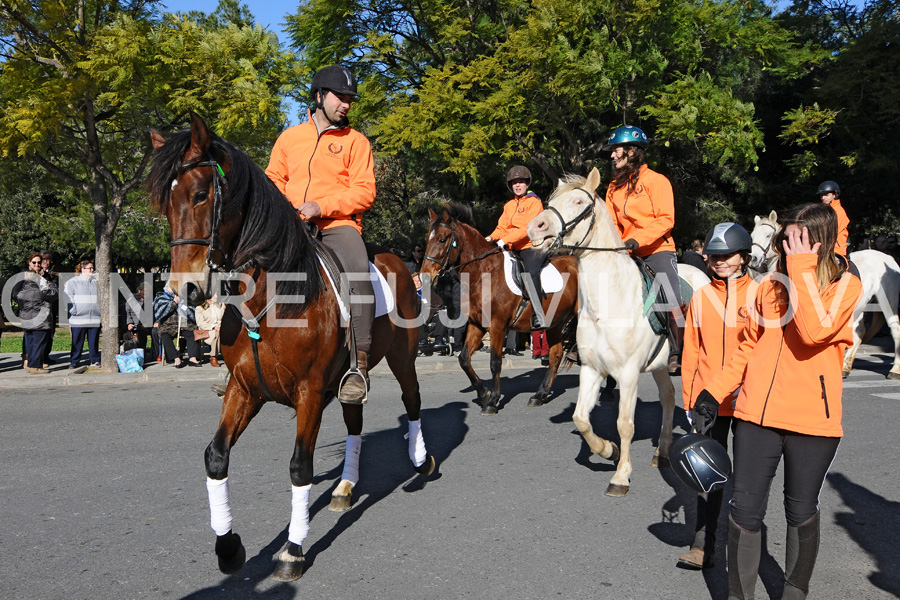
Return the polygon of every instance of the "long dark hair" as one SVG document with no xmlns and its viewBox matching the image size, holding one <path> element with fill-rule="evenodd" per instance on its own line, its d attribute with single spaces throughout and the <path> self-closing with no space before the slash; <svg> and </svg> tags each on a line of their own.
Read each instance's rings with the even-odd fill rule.
<svg viewBox="0 0 900 600">
<path fill-rule="evenodd" d="M 208 154 L 217 162 L 225 164 L 227 155 L 231 161 L 231 167 L 226 176 L 227 185 L 224 191 L 223 216 L 236 215 L 242 206 L 244 217 L 230 263 L 233 267 L 251 261 L 266 271 L 274 273 L 306 273 L 306 278 L 300 281 L 279 281 L 278 293 L 282 295 L 304 296 L 304 303 L 279 305 L 285 317 L 298 314 L 317 297 L 323 286 L 318 268 L 313 239 L 307 227 L 288 200 L 258 166 L 242 150 L 213 134 Z M 145 186 L 150 195 L 150 207 L 165 214 L 169 200 L 172 181 L 184 172 L 182 158 L 191 146 L 191 130 L 185 130 L 175 134 L 155 153 L 153 164 Z"/>
<path fill-rule="evenodd" d="M 619 169 L 613 169 L 612 189 L 617 190 L 627 186 L 626 195 L 634 194 L 640 170 L 642 165 L 646 164 L 646 155 L 643 149 L 636 146 L 626 146 L 626 151 L 630 153 L 630 148 L 634 148 L 633 154 L 626 154 L 627 160 L 626 165 Z"/>
</svg>

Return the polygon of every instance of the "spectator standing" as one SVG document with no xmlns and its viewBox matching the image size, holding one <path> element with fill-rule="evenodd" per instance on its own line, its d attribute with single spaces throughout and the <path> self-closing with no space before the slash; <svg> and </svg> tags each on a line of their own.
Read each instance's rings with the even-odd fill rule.
<svg viewBox="0 0 900 600">
<path fill-rule="evenodd" d="M 415 244 L 410 257 L 405 260 L 404 262 L 408 268 L 411 274 L 415 274 L 420 271 L 424 256 L 424 252 L 422 244 Z"/>
<path fill-rule="evenodd" d="M 19 316 L 23 333 L 23 347 L 27 356 L 26 371 L 31 374 L 46 374 L 50 371 L 44 367 L 43 358 L 53 324 L 52 303 L 58 296 L 58 287 L 43 275 L 40 253 L 35 252 L 29 256 L 26 270 L 22 280 L 13 285 L 12 296 L 18 302 L 20 311 Z"/>
<path fill-rule="evenodd" d="M 53 320 L 49 339 L 46 345 L 45 354 L 43 358 L 44 368 L 56 362 L 50 358 L 50 355 L 58 321 L 59 307 L 59 295 L 52 301 L 52 307 L 51 316 Z M 58 288 L 59 278 L 59 274 L 53 270 L 52 252 L 45 250 L 41 252 L 41 264 L 43 275 L 47 280 L 52 282 Z"/>
<path fill-rule="evenodd" d="M 224 304 L 218 302 L 218 295 L 214 294 L 212 298 L 204 302 L 201 306 L 196 308 L 195 315 L 198 331 L 208 331 L 209 335 L 207 339 L 210 349 L 210 358 L 209 362 L 212 367 L 219 367 L 220 365 L 218 358 L 220 351 L 220 335 L 221 323 L 224 313 L 225 308 Z"/>
<path fill-rule="evenodd" d="M 704 245 L 699 239 L 693 241 L 691 248 L 685 251 L 682 256 L 681 262 L 695 267 L 702 271 L 706 271 L 707 265 L 703 255 Z"/>
<path fill-rule="evenodd" d="M 157 341 L 152 334 L 153 323 L 146 323 L 140 318 L 145 308 L 145 290 L 144 283 L 142 282 L 137 285 L 136 292 L 126 304 L 125 308 L 126 316 L 126 330 L 134 336 L 137 342 L 139 348 L 146 350 L 146 344 L 148 336 L 151 337 L 151 350 L 150 355 L 154 357 L 158 356 L 158 346 Z"/>
<path fill-rule="evenodd" d="M 779 218 L 782 227 L 772 245 L 779 254 L 778 271 L 760 281 L 754 303 L 757 313 L 745 330 L 745 338 L 730 361 L 697 397 L 693 412 L 695 428 L 705 432 L 714 421 L 719 404 L 730 400 L 738 389 L 735 409 L 733 490 L 727 547 L 729 598 L 753 598 L 761 555 L 763 520 L 778 465 L 784 460 L 784 505 L 787 524 L 783 600 L 806 599 L 820 543 L 819 494 L 842 437 L 842 365 L 845 350 L 852 344 L 852 315 L 862 289 L 859 279 L 850 273 L 846 259 L 834 252 L 838 230 L 836 213 L 823 204 L 806 204 Z"/>
<path fill-rule="evenodd" d="M 684 346 L 682 361 L 682 387 L 684 408 L 690 416 L 697 395 L 728 363 L 744 338 L 744 333 L 750 314 L 746 307 L 752 281 L 747 269 L 752 245 L 750 234 L 742 226 L 732 223 L 720 223 L 710 230 L 706 238 L 705 248 L 709 264 L 707 272 L 712 280 L 693 297 L 686 315 Z M 695 536 L 691 548 L 679 558 L 677 566 L 688 570 L 714 567 L 717 525 L 725 491 L 720 488 L 697 496 Z M 713 427 L 706 433 L 727 450 L 733 412 L 733 397 L 721 405 Z"/>
<path fill-rule="evenodd" d="M 69 368 L 73 369 L 77 367 L 82 355 L 85 338 L 87 338 L 90 364 L 91 368 L 99 368 L 101 357 L 99 347 L 99 340 L 101 320 L 93 261 L 83 260 L 76 267 L 76 276 L 66 282 L 64 289 L 66 295 L 68 318 L 72 336 L 72 342 Z"/>
</svg>

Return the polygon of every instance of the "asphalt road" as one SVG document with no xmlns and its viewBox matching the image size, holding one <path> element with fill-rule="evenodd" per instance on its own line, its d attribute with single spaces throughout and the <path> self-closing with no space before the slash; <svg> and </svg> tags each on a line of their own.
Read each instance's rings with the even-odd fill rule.
<svg viewBox="0 0 900 600">
<path fill-rule="evenodd" d="M 702 573 L 676 569 L 675 561 L 691 542 L 695 497 L 670 470 L 649 467 L 661 420 L 652 378 L 642 375 L 631 493 L 625 498 L 604 497 L 613 464 L 590 455 L 570 421 L 577 389 L 577 368 L 560 377 L 552 403 L 535 409 L 524 406 L 542 374 L 528 361 L 505 371 L 503 407 L 498 416 L 482 417 L 453 358 L 443 368 L 421 373 L 426 443 L 439 462 L 438 473 L 427 479 L 416 476 L 406 457 L 406 421 L 396 384 L 384 370 L 376 371 L 366 419 L 358 496 L 351 511 L 339 515 L 326 509 L 340 473 L 345 432 L 337 405 L 327 408 L 316 455 L 306 575 L 294 584 L 272 580 L 272 555 L 285 543 L 290 512 L 289 462 L 294 436 L 294 414 L 283 406 L 265 406 L 232 452 L 230 475 L 235 527 L 247 547 L 248 563 L 240 573 L 225 577 L 217 571 L 207 503 L 202 455 L 218 421 L 220 405 L 205 381 L 81 385 L 3 390 L 0 400 L 0 550 L 0 599 L 250 599 L 613 598 L 726 598 L 724 543 L 720 544 L 716 568 Z M 881 357 L 861 357 L 844 393 L 845 437 L 822 493 L 822 543 L 810 598 L 879 599 L 900 596 L 900 501 L 896 436 L 900 399 L 900 382 L 885 381 Z M 757 597 L 780 597 L 785 529 L 778 478 L 769 505 L 767 542 Z M 616 397 L 604 395 L 592 418 L 600 434 L 615 438 Z M 686 426 L 683 411 L 676 411 L 676 425 Z"/>
</svg>

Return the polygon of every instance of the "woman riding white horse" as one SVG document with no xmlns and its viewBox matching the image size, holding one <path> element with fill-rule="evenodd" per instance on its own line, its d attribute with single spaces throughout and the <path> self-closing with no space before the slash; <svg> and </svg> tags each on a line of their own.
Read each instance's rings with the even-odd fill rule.
<svg viewBox="0 0 900 600">
<path fill-rule="evenodd" d="M 665 335 L 655 334 L 643 310 L 641 273 L 625 248 L 605 203 L 595 194 L 601 180 L 598 171 L 594 168 L 587 178 L 569 176 L 551 196 L 547 209 L 531 222 L 528 232 L 534 248 L 547 250 L 560 245 L 570 248 L 579 259 L 579 291 L 581 303 L 577 332 L 579 355 L 582 362 L 578 398 L 573 420 L 592 452 L 608 459 L 619 459 L 618 467 L 606 491 L 607 496 L 624 496 L 629 491 L 632 468 L 630 450 L 633 435 L 638 378 L 641 372 L 651 372 L 658 387 L 663 415 L 658 447 L 651 464 L 657 466 L 666 464 L 672 437 L 675 391 L 668 372 L 669 342 Z M 597 403 L 600 387 L 611 374 L 620 388 L 619 413 L 617 425 L 621 440 L 621 454 L 615 443 L 601 438 L 592 431 L 589 414 Z M 691 284 L 697 287 L 709 281 L 697 268 L 679 264 L 681 275 L 689 274 Z"/>
</svg>

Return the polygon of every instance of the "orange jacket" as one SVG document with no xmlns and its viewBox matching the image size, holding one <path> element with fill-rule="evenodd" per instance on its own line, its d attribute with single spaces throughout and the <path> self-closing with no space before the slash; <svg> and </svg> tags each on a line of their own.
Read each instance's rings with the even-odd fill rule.
<svg viewBox="0 0 900 600">
<path fill-rule="evenodd" d="M 662 251 L 676 252 L 674 241 L 670 233 L 674 225 L 674 198 L 671 184 L 666 177 L 642 165 L 639 174 L 634 194 L 627 195 L 628 185 L 617 190 L 610 183 L 606 198 L 607 207 L 624 241 L 631 238 L 640 243 L 635 255 L 643 257 Z"/>
<path fill-rule="evenodd" d="M 804 434 L 831 437 L 842 437 L 842 365 L 845 351 L 852 342 L 852 314 L 862 292 L 859 279 L 845 270 L 819 295 L 815 278 L 816 256 L 809 254 L 787 255 L 788 273 L 796 298 L 795 314 L 789 319 L 780 320 L 788 313 L 788 301 L 777 295 L 776 273 L 768 275 L 759 285 L 754 304 L 757 315 L 752 315 L 744 334 L 745 338 L 730 362 L 706 388 L 720 403 L 741 386 L 736 402 L 734 417 L 767 427 L 783 429 Z"/>
<path fill-rule="evenodd" d="M 847 257 L 847 249 L 849 233 L 848 228 L 850 220 L 841 204 L 839 199 L 835 199 L 828 205 L 835 211 L 837 218 L 837 226 L 838 230 L 837 239 L 835 247 L 835 253 Z"/>
<path fill-rule="evenodd" d="M 696 397 L 726 365 L 744 338 L 744 330 L 750 318 L 751 313 L 747 305 L 748 298 L 752 300 L 758 284 L 746 273 L 740 277 L 724 280 L 714 277 L 712 282 L 698 289 L 692 297 L 686 319 L 682 357 L 682 383 L 684 410 L 692 410 Z M 733 415 L 733 397 L 720 406 L 719 414 L 725 416 Z"/>
<path fill-rule="evenodd" d="M 368 138 L 349 127 L 329 127 L 319 133 L 311 115 L 307 122 L 286 129 L 275 142 L 266 171 L 269 177 L 296 208 L 308 201 L 319 204 L 323 216 L 311 220 L 322 230 L 338 226 L 349 225 L 361 232 L 361 215 L 373 205 L 376 193 L 373 153 Z"/>
<path fill-rule="evenodd" d="M 516 197 L 506 203 L 502 214 L 494 231 L 488 236 L 493 240 L 503 240 L 507 246 L 516 251 L 531 247 L 531 242 L 527 234 L 527 227 L 531 220 L 540 214 L 543 210 L 542 202 L 534 193 L 529 191 L 524 196 Z"/>
</svg>

